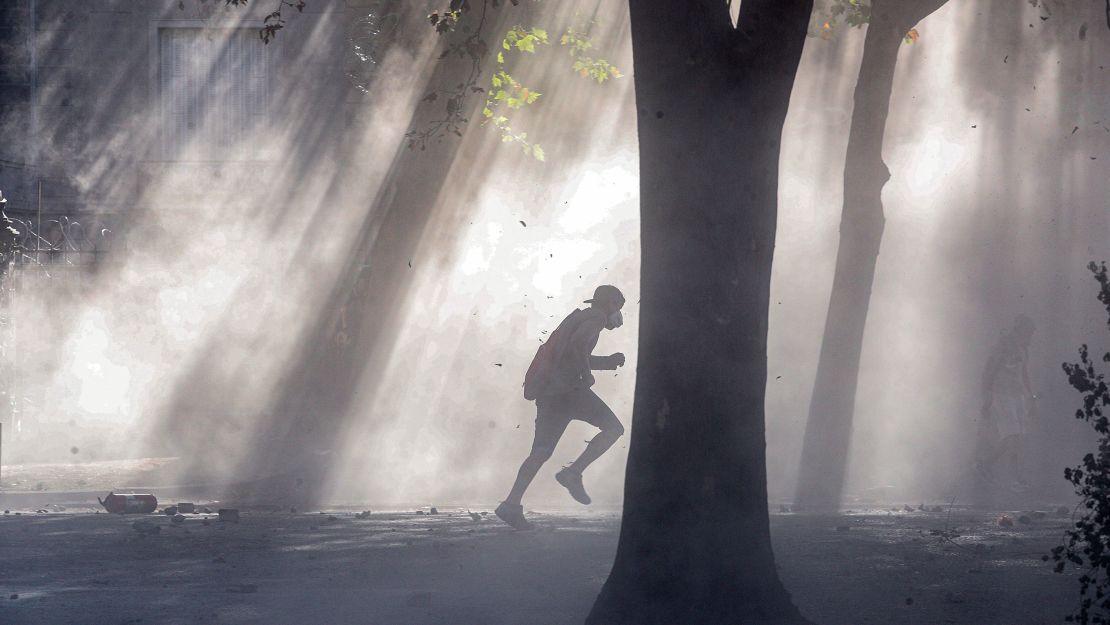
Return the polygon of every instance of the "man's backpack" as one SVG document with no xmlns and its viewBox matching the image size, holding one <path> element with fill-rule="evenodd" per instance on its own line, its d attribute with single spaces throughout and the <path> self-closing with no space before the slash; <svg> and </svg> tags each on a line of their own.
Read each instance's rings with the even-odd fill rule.
<svg viewBox="0 0 1110 625">
<path fill-rule="evenodd" d="M 557 371 L 557 365 L 571 337 L 583 319 L 581 310 L 576 310 L 569 315 L 552 333 L 548 340 L 539 347 L 525 375 L 523 386 L 523 392 L 525 399 L 532 401 L 544 393 Z"/>
</svg>

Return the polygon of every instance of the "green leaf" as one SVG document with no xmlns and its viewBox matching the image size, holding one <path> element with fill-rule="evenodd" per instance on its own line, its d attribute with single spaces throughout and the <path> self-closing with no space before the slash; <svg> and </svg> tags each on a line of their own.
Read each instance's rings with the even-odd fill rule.
<svg viewBox="0 0 1110 625">
<path fill-rule="evenodd" d="M 545 160 L 545 155 L 544 151 L 539 144 L 533 144 L 532 149 L 532 153 L 534 158 L 539 161 L 544 162 Z"/>
</svg>

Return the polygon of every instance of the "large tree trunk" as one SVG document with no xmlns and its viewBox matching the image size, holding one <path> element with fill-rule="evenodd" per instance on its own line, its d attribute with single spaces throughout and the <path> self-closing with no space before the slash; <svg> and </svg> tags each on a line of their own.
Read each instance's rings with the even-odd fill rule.
<svg viewBox="0 0 1110 625">
<path fill-rule="evenodd" d="M 881 192 L 891 175 L 882 158 L 882 146 L 899 49 L 908 30 L 948 0 L 874 0 L 854 97 L 855 102 L 846 157 L 839 247 L 828 311 L 806 429 L 796 501 L 800 509 L 821 512 L 837 511 L 841 501 L 849 452 L 861 352 L 872 287 L 885 223 Z"/>
<path fill-rule="evenodd" d="M 593 625 L 803 623 L 778 578 L 770 542 L 766 487 L 764 413 L 769 287 L 776 226 L 778 161 L 781 133 L 813 0 L 744 0 L 738 31 L 732 28 L 725 2 L 714 0 L 632 0 L 631 11 L 640 149 L 642 247 L 640 351 L 621 533 L 615 564 L 586 623 Z"/>
</svg>

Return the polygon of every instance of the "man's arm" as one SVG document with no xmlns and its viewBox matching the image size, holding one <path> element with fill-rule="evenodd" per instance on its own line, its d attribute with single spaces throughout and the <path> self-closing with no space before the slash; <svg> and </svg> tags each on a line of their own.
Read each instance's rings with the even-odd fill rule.
<svg viewBox="0 0 1110 625">
<path fill-rule="evenodd" d="M 1029 377 L 1027 364 L 1028 364 L 1028 352 L 1023 349 L 1021 365 L 1021 380 L 1023 385 L 1023 389 L 1027 399 L 1036 399 L 1036 396 L 1032 389 Z"/>
<path fill-rule="evenodd" d="M 615 355 L 604 356 L 590 355 L 589 358 L 589 365 L 591 370 L 613 370 L 617 369 L 619 365 L 614 357 Z"/>
</svg>

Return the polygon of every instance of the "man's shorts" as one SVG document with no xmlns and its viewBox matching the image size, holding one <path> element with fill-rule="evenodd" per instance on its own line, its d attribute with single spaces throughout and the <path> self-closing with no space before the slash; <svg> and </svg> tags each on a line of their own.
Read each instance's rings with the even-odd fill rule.
<svg viewBox="0 0 1110 625">
<path fill-rule="evenodd" d="M 533 452 L 539 451 L 552 452 L 572 419 L 584 421 L 604 431 L 618 430 L 623 432 L 623 427 L 619 420 L 609 407 L 590 389 L 578 389 L 562 394 L 538 398 L 535 439 L 532 448 Z"/>
</svg>

